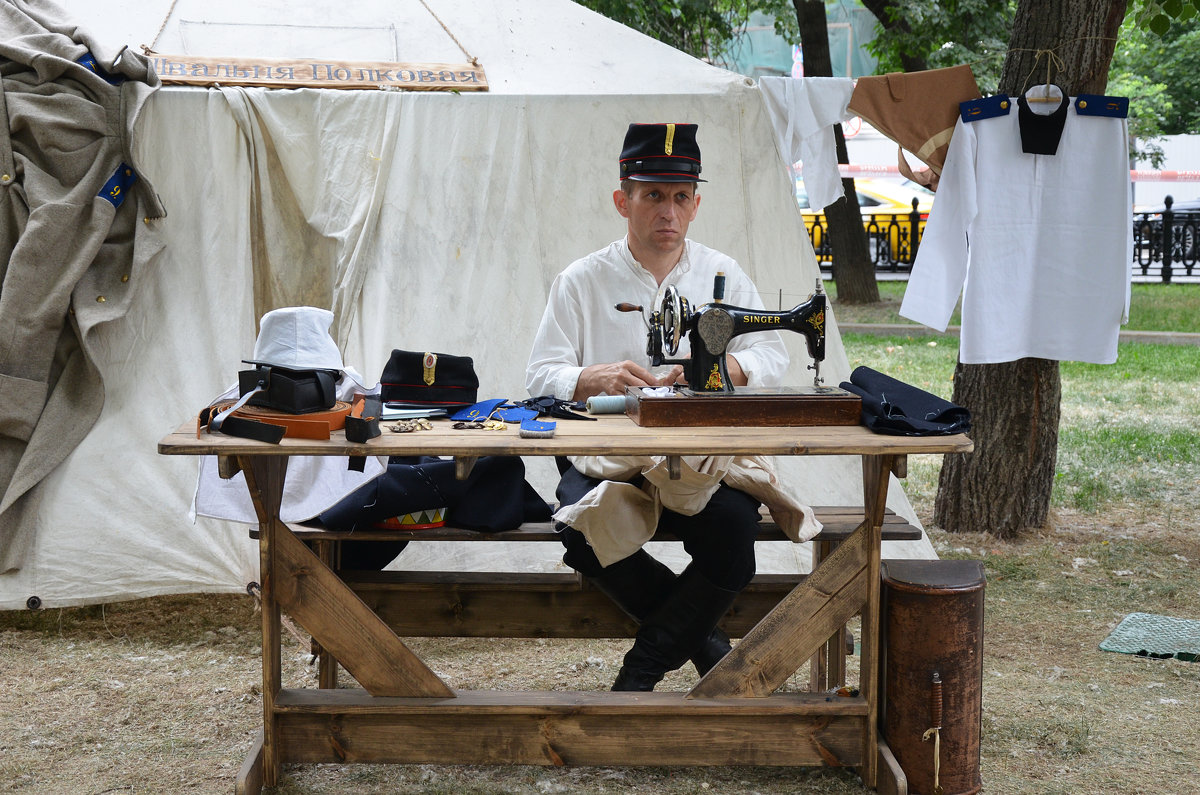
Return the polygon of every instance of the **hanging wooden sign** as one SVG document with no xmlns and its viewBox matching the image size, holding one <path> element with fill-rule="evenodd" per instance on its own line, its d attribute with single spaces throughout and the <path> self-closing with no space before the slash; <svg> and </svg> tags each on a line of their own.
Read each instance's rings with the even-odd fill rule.
<svg viewBox="0 0 1200 795">
<path fill-rule="evenodd" d="M 291 60 L 233 57 L 180 56 L 152 53 L 147 56 L 153 68 L 164 84 L 203 86 L 254 86 L 284 88 L 380 89 L 385 88 L 426 91 L 486 91 L 489 87 L 482 67 L 470 64 L 362 62 L 323 60 Z"/>
</svg>

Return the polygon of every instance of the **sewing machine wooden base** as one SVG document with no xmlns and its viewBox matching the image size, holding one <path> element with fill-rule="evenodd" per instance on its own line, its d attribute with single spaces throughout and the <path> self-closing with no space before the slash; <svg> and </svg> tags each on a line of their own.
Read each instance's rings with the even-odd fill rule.
<svg viewBox="0 0 1200 795">
<path fill-rule="evenodd" d="M 741 389 L 731 393 L 697 393 L 683 390 L 666 397 L 646 396 L 640 388 L 628 387 L 626 393 L 626 413 L 637 425 L 645 427 L 722 426 L 819 426 L 860 424 L 861 397 L 836 387 L 793 387 Z"/>
</svg>

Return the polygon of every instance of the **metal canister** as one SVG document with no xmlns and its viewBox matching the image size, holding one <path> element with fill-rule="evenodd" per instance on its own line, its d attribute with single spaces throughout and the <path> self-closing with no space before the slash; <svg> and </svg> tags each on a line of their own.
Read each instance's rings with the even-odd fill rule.
<svg viewBox="0 0 1200 795">
<path fill-rule="evenodd" d="M 982 562 L 958 560 L 884 560 L 882 564 L 882 705 L 880 719 L 884 737 L 908 780 L 909 792 L 915 795 L 973 795 L 981 790 L 980 755 L 982 700 L 984 594 L 985 580 Z"/>
</svg>

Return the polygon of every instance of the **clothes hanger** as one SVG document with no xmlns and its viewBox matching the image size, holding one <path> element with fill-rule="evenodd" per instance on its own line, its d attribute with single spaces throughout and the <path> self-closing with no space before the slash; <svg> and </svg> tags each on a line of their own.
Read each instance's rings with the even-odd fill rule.
<svg viewBox="0 0 1200 795">
<path fill-rule="evenodd" d="M 1023 91 L 1026 101 L 1032 103 L 1061 103 L 1068 93 L 1060 86 L 1052 82 L 1052 76 L 1051 72 L 1054 62 L 1057 58 L 1051 50 L 1041 50 L 1036 53 L 1034 68 L 1036 68 L 1037 61 L 1045 55 L 1046 61 L 1046 80 L 1040 96 L 1034 94 L 1035 87 L 1027 92 Z M 1052 87 L 1059 92 L 1057 96 L 1052 95 L 1051 91 Z"/>
</svg>

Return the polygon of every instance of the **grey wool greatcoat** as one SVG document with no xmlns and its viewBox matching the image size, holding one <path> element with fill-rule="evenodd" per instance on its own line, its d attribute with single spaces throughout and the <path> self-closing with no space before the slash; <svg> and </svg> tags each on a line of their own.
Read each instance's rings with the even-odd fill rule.
<svg viewBox="0 0 1200 795">
<path fill-rule="evenodd" d="M 77 446 L 100 414 L 104 395 L 101 375 L 94 362 L 89 335 L 97 326 L 124 316 L 152 259 L 162 248 L 152 226 L 165 213 L 150 185 L 137 174 L 130 147 L 133 126 L 141 107 L 160 82 L 143 57 L 128 50 L 109 50 L 67 21 L 68 15 L 45 0 L 3 0 L 0 4 L 0 102 L 4 123 L 0 135 L 0 352 L 0 574 L 20 567 L 32 541 L 40 482 Z"/>
</svg>

